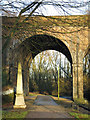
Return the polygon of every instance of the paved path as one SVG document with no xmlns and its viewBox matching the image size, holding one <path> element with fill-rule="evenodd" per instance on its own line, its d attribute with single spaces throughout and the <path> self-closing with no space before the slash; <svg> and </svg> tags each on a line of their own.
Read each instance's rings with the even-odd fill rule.
<svg viewBox="0 0 90 120">
<path fill-rule="evenodd" d="M 38 95 L 34 103 L 36 105 L 53 105 L 57 106 L 58 104 L 49 96 L 42 96 Z"/>
<path fill-rule="evenodd" d="M 56 102 L 55 104 L 55 101 L 49 96 L 37 96 L 36 101 L 35 99 L 34 104 L 31 111 L 30 111 L 26 117 L 27 118 L 74 118 L 72 117 L 68 114 L 68 113 L 65 108 L 59 105 L 58 106 Z"/>
</svg>

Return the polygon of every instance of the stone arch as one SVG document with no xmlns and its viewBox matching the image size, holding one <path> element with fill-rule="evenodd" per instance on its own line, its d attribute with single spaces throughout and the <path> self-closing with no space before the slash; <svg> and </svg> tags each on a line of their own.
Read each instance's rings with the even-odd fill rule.
<svg viewBox="0 0 90 120">
<path fill-rule="evenodd" d="M 68 59 L 73 67 L 73 99 L 78 97 L 83 98 L 82 88 L 82 84 L 81 86 L 80 83 L 81 78 L 80 77 L 79 78 L 77 74 L 78 70 L 80 73 L 82 71 L 82 67 L 80 63 L 80 67 L 79 71 L 77 68 L 78 64 L 72 64 L 74 63 L 72 59 L 72 50 L 71 52 L 69 47 L 68 49 L 68 46 L 61 40 L 52 36 L 44 34 L 37 34 L 39 35 L 35 35 L 31 37 L 30 37 L 25 40 L 18 46 L 17 51 L 19 50 L 19 54 L 23 57 L 20 58 L 22 58 L 21 62 L 22 60 L 22 67 L 24 66 L 26 71 L 27 68 L 27 72 L 25 72 L 29 74 L 29 68 L 30 62 L 28 62 L 32 59 L 38 54 L 43 51 L 48 50 L 55 50 L 60 52 L 64 54 Z M 78 80 L 79 82 L 80 87 L 78 90 Z M 28 76 L 27 79 L 28 79 L 29 75 L 26 76 Z M 28 82 L 28 80 L 26 81 Z M 80 89 L 80 93 L 79 91 Z"/>
<path fill-rule="evenodd" d="M 90 54 L 90 44 L 86 49 L 84 53 L 83 59 L 87 54 Z"/>
<path fill-rule="evenodd" d="M 56 50 L 64 54 L 72 64 L 72 59 L 71 52 L 67 45 L 61 40 L 52 36 L 44 34 L 38 34 L 40 35 L 35 35 L 29 38 L 28 38 L 20 44 L 19 48 L 22 48 L 23 52 L 24 50 L 25 49 L 29 49 L 31 51 L 33 59 L 38 53 L 39 53 L 45 50 L 51 49 L 52 50 Z M 28 45 L 28 48 L 27 47 Z"/>
<path fill-rule="evenodd" d="M 59 39 L 49 35 L 43 34 L 37 34 L 39 35 L 35 35 L 33 36 L 28 38 L 21 43 L 18 48 L 21 54 L 25 53 L 24 54 L 22 58 L 24 58 L 22 63 L 23 65 L 24 70 L 22 71 L 29 71 L 29 68 L 31 62 L 30 61 L 31 56 L 32 58 L 32 59 L 38 54 L 43 51 L 48 50 L 54 50 L 58 51 L 62 53 L 67 57 L 71 64 L 71 69 L 72 67 L 72 57 L 70 52 L 67 46 Z M 28 80 L 25 80 L 27 75 L 28 77 L 29 75 L 24 74 L 22 75 L 26 77 L 24 77 L 24 81 L 25 85 L 23 86 L 26 86 L 27 82 L 26 81 Z M 29 87 L 26 87 L 25 89 L 24 87 L 25 94 L 28 95 L 28 93 L 29 89 L 26 89 Z M 30 64 L 26 65 L 28 63 Z M 29 78 L 26 79 L 28 79 L 29 82 Z M 28 70 L 25 69 L 27 69 L 28 67 Z M 27 53 L 28 51 L 28 55 Z M 26 60 L 26 63 L 25 62 Z M 25 66 L 24 65 L 25 63 Z"/>
</svg>

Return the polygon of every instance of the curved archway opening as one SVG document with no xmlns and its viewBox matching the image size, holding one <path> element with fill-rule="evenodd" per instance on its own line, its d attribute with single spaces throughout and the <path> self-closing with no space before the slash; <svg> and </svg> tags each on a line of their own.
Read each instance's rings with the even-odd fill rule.
<svg viewBox="0 0 90 120">
<path fill-rule="evenodd" d="M 90 94 L 90 85 L 89 87 L 90 81 L 90 48 L 88 48 L 86 52 L 86 54 L 83 59 L 83 79 L 84 77 L 83 81 L 83 85 L 84 97 L 86 99 L 89 101 L 90 101 L 89 92 Z"/>
<path fill-rule="evenodd" d="M 32 61 L 31 65 L 30 66 L 30 81 L 29 79 L 30 83 L 29 85 L 30 89 L 30 92 L 34 92 L 42 94 L 51 95 L 57 96 L 58 94 L 58 65 L 59 67 L 59 87 L 60 97 L 63 96 L 63 97 L 68 96 L 66 97 L 72 98 L 72 86 L 71 69 L 71 64 L 65 56 L 61 53 L 57 51 L 53 50 L 48 50 L 44 51 L 35 56 L 35 57 Z"/>
<path fill-rule="evenodd" d="M 25 72 L 23 72 L 24 74 L 23 76 L 25 85 L 24 85 L 26 88 L 27 82 L 26 84 L 27 80 L 29 81 L 29 77 L 30 76 L 25 74 L 29 73 L 28 74 L 30 73 L 28 72 L 27 71 L 30 71 L 29 70 L 29 68 L 31 63 L 31 59 L 34 59 L 35 56 L 42 52 L 46 50 L 55 50 L 65 55 L 69 62 L 70 62 L 71 66 L 71 74 L 72 72 L 72 59 L 71 54 L 67 46 L 60 40 L 52 36 L 48 35 L 44 35 L 46 34 L 42 35 L 35 35 L 29 38 L 28 38 L 20 44 L 20 46 L 18 47 L 21 52 L 23 61 L 23 66 L 24 66 L 23 68 Z M 28 76 L 28 78 L 26 77 Z M 25 87 L 24 89 L 26 89 Z"/>
</svg>

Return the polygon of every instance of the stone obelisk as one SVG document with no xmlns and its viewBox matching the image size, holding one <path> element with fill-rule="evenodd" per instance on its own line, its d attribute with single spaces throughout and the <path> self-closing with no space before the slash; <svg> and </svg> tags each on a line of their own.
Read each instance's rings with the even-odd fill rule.
<svg viewBox="0 0 90 120">
<path fill-rule="evenodd" d="M 18 68 L 17 81 L 17 85 L 16 94 L 15 105 L 12 107 L 17 108 L 26 108 L 25 101 L 24 100 L 23 87 L 22 74 L 22 69 L 20 61 L 18 64 Z"/>
</svg>

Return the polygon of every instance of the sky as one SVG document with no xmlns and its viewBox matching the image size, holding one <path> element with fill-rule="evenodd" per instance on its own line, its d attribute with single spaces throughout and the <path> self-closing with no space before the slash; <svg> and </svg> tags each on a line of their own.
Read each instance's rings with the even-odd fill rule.
<svg viewBox="0 0 90 120">
<path fill-rule="evenodd" d="M 87 2 L 90 0 L 54 0 L 53 1 L 54 3 L 54 4 L 61 3 L 62 6 L 64 3 L 65 7 L 61 6 L 57 5 L 59 6 L 55 6 L 51 5 L 52 3 L 49 2 L 52 1 L 52 0 L 43 0 L 43 3 L 43 5 L 42 5 L 35 11 L 34 15 L 38 15 L 51 16 L 67 15 L 80 15 L 85 14 L 88 10 L 88 5 L 85 7 L 81 7 L 77 9 L 68 7 L 68 3 L 67 3 L 68 1 L 71 2 L 70 5 L 75 5 L 73 6 L 78 5 L 79 5 L 79 3 Z M 32 2 L 35 1 L 35 0 L 2 0 L 0 4 L 0 8 L 5 9 L 9 11 L 11 11 L 16 12 L 17 16 L 19 14 L 20 10 Z M 5 5 L 8 4 L 8 1 L 11 5 L 12 3 L 12 7 L 11 9 L 9 5 Z M 37 0 L 36 1 L 36 2 L 39 1 L 39 2 L 42 1 L 42 0 Z M 27 14 L 31 11 L 26 11 L 28 12 L 24 14 Z M 46 4 L 49 3 L 49 5 Z M 16 8 L 13 7 L 15 6 Z M 17 7 L 17 11 L 16 9 Z"/>
</svg>

